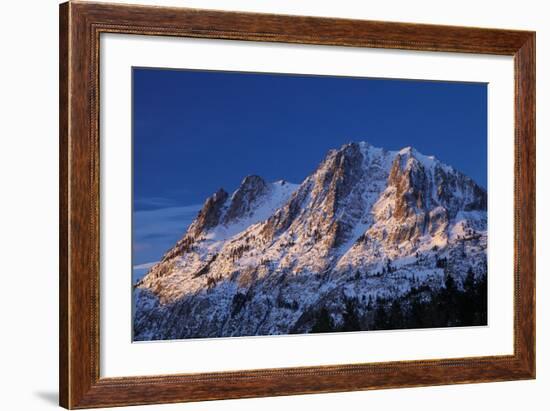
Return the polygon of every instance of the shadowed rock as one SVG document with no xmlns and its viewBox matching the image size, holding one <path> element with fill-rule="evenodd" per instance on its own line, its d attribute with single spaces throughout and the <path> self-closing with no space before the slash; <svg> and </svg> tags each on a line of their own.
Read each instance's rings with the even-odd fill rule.
<svg viewBox="0 0 550 411">
<path fill-rule="evenodd" d="M 364 143 L 351 143 L 329 152 L 313 173 L 291 191 L 284 191 L 285 183 L 267 183 L 260 176 L 248 175 L 231 197 L 221 189 L 209 198 L 184 236 L 136 286 L 135 335 L 138 340 L 284 334 L 330 328 L 334 330 L 368 329 L 374 323 L 373 301 L 393 301 L 414 290 L 434 290 L 443 285 L 445 273 L 451 273 L 459 284 L 471 269 L 479 276 L 486 272 L 486 192 L 468 177 L 433 158 L 425 156 L 410 147 L 397 152 L 376 148 Z M 282 199 L 275 208 L 270 202 L 273 197 Z"/>
</svg>

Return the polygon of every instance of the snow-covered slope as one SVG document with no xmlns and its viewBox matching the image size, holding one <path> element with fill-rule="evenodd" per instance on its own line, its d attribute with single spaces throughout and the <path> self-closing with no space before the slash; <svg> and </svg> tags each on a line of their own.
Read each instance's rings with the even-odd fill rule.
<svg viewBox="0 0 550 411">
<path fill-rule="evenodd" d="M 398 152 L 387 151 L 360 141 L 329 151 L 317 169 L 298 186 L 287 182 L 267 183 L 259 176 L 247 176 L 232 196 L 221 189 L 210 197 L 185 235 L 135 287 L 134 335 L 137 340 L 229 336 L 281 334 L 312 331 L 319 322 L 319 312 L 328 313 L 331 324 L 343 324 L 350 300 L 367 329 L 373 300 L 401 298 L 412 290 L 442 288 L 446 276 L 452 275 L 460 287 L 469 271 L 479 277 L 486 274 L 486 192 L 471 179 L 434 158 L 423 155 L 409 147 Z"/>
</svg>

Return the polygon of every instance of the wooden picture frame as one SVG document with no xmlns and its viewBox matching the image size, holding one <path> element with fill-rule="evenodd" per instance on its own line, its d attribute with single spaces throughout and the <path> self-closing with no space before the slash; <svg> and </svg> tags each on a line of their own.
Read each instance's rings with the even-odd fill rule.
<svg viewBox="0 0 550 411">
<path fill-rule="evenodd" d="M 300 394 L 528 379 L 535 378 L 535 32 L 367 21 L 198 10 L 193 9 L 70 2 L 60 5 L 60 340 L 60 405 L 69 409 Z M 241 371 L 170 375 L 147 377 L 99 378 L 99 247 L 100 243 L 99 196 L 99 56 L 101 33 L 124 33 L 128 34 L 278 42 L 444 52 L 477 53 L 513 56 L 515 76 L 515 126 L 514 351 L 513 355 L 452 359 L 408 361 Z"/>
</svg>

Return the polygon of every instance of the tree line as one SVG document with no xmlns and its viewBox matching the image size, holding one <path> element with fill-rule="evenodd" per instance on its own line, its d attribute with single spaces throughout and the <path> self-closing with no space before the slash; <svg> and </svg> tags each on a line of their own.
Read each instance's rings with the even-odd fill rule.
<svg viewBox="0 0 550 411">
<path fill-rule="evenodd" d="M 443 287 L 433 288 L 428 285 L 413 287 L 404 295 L 393 299 L 378 297 L 374 301 L 371 297 L 366 304 L 359 301 L 356 297 L 344 299 L 344 308 L 342 314 L 342 320 L 336 324 L 327 308 L 323 306 L 316 314 L 311 332 L 315 333 L 372 330 L 382 330 L 468 326 L 487 325 L 487 277 L 486 273 L 476 278 L 472 269 L 470 268 L 460 288 L 451 274 L 446 274 Z M 361 311 L 359 305 L 365 305 Z"/>
</svg>

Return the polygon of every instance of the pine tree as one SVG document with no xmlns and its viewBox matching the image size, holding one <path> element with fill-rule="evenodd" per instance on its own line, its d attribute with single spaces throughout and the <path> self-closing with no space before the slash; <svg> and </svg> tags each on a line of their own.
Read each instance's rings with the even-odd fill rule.
<svg viewBox="0 0 550 411">
<path fill-rule="evenodd" d="M 396 329 L 400 329 L 404 327 L 404 318 L 401 305 L 398 299 L 392 303 L 390 312 L 389 321 L 389 328 Z"/>
<path fill-rule="evenodd" d="M 373 306 L 373 302 L 372 295 L 369 295 L 369 298 L 367 306 L 367 310 L 370 311 L 372 310 Z"/>
<path fill-rule="evenodd" d="M 383 330 L 388 329 L 388 320 L 383 301 L 379 298 L 377 298 L 373 324 L 373 329 L 378 330 Z"/>
<path fill-rule="evenodd" d="M 356 308 L 357 304 L 355 299 L 346 299 L 345 304 L 345 310 L 343 314 L 343 322 L 342 331 L 357 331 L 361 330 L 360 323 Z"/>
<path fill-rule="evenodd" d="M 410 316 L 407 321 L 407 328 L 420 328 L 426 326 L 426 304 L 422 302 L 419 298 L 414 298 L 411 304 L 411 312 Z"/>
<path fill-rule="evenodd" d="M 475 290 L 475 277 L 474 272 L 471 266 L 470 266 L 467 272 L 467 274 L 463 284 L 464 291 L 469 294 L 473 294 Z"/>
<path fill-rule="evenodd" d="M 488 295 L 487 274 L 485 273 L 476 281 L 475 292 L 475 301 L 477 308 L 477 313 L 475 320 L 475 325 L 487 325 L 487 317 Z"/>
<path fill-rule="evenodd" d="M 322 333 L 334 331 L 332 320 L 328 311 L 324 306 L 320 311 L 317 317 L 316 322 L 312 328 L 311 333 Z"/>
<path fill-rule="evenodd" d="M 459 312 L 459 316 L 458 320 L 461 325 L 474 325 L 476 312 L 479 308 L 475 297 L 476 291 L 475 276 L 472 267 L 470 267 L 464 280 L 463 285 L 464 292 L 460 293 L 458 298 Z"/>
<path fill-rule="evenodd" d="M 451 274 L 447 273 L 445 277 L 445 285 L 435 300 L 439 302 L 438 306 L 439 312 L 438 314 L 442 316 L 442 319 L 437 321 L 442 321 L 442 326 L 452 326 L 459 325 L 457 320 L 459 307 L 458 306 L 458 289 L 455 280 Z"/>
<path fill-rule="evenodd" d="M 447 274 L 445 278 L 445 288 L 446 292 L 449 296 L 453 295 L 456 292 L 457 288 L 456 283 L 452 275 L 451 274 Z"/>
</svg>

